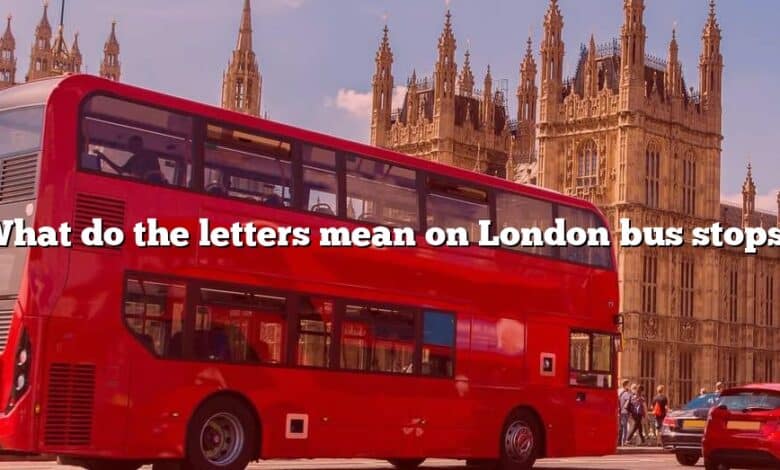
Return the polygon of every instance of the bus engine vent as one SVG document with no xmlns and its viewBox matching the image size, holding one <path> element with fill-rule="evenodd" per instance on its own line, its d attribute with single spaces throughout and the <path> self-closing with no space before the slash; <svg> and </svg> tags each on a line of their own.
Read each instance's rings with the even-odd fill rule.
<svg viewBox="0 0 780 470">
<path fill-rule="evenodd" d="M 48 398 L 46 408 L 46 420 L 44 432 L 44 438 L 47 445 L 78 446 L 89 445 L 91 441 L 95 384 L 95 366 L 91 364 L 78 364 L 54 363 L 50 366 L 48 389 Z"/>
<path fill-rule="evenodd" d="M 93 218 L 101 219 L 104 232 L 108 227 L 114 227 L 124 230 L 125 209 L 125 205 L 124 201 L 94 195 L 82 194 L 80 193 L 76 195 L 76 203 L 73 238 L 74 242 L 74 246 L 85 246 L 81 241 L 81 235 L 83 230 L 93 225 Z M 115 247 L 105 247 L 111 249 L 119 249 Z"/>
<path fill-rule="evenodd" d="M 7 343 L 9 333 L 13 315 L 14 301 L 9 302 L 0 302 L 0 325 L 0 353 L 4 351 Z"/>
<path fill-rule="evenodd" d="M 0 204 L 30 200 L 34 198 L 37 161 L 37 154 L 29 155 L 3 159 L 0 164 Z"/>
</svg>

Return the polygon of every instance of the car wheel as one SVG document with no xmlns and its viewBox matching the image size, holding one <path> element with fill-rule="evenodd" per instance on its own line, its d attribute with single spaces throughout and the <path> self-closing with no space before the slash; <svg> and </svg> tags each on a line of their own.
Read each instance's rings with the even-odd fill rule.
<svg viewBox="0 0 780 470">
<path fill-rule="evenodd" d="M 413 470 L 418 468 L 426 459 L 391 459 L 387 461 L 397 469 L 402 470 Z"/>
<path fill-rule="evenodd" d="M 505 424 L 501 437 L 501 451 L 500 470 L 531 470 L 541 450 L 542 438 L 539 424 L 535 416 L 526 410 L 517 410 L 510 415 Z"/>
<path fill-rule="evenodd" d="M 687 466 L 693 466 L 697 463 L 700 458 L 698 454 L 688 453 L 679 452 L 675 454 L 677 460 L 680 465 Z"/>
<path fill-rule="evenodd" d="M 255 446 L 260 442 L 258 429 L 252 412 L 240 401 L 232 397 L 221 396 L 210 400 L 199 407 L 192 417 L 188 427 L 184 468 L 195 470 L 225 469 L 234 470 L 245 469 L 255 454 Z"/>
</svg>

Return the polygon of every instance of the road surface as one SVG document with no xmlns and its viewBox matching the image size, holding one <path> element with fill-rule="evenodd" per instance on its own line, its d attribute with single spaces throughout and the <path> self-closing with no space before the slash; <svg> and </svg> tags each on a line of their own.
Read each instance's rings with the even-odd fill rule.
<svg viewBox="0 0 780 470">
<path fill-rule="evenodd" d="M 655 454 L 651 455 L 622 455 L 593 458 L 547 459 L 539 461 L 535 468 L 551 470 L 584 470 L 589 469 L 612 470 L 666 470 L 680 468 L 673 456 L 666 454 Z M 322 459 L 318 460 L 267 461 L 250 465 L 249 470 L 382 470 L 393 469 L 390 465 L 380 461 L 363 459 L 345 460 L 336 460 Z M 0 470 L 76 470 L 77 467 L 59 466 L 52 462 L 1 462 Z M 422 468 L 456 470 L 462 470 L 466 468 L 462 461 L 442 460 L 429 460 Z M 701 460 L 697 466 L 703 468 Z M 142 469 L 147 470 L 152 467 L 147 466 Z"/>
</svg>

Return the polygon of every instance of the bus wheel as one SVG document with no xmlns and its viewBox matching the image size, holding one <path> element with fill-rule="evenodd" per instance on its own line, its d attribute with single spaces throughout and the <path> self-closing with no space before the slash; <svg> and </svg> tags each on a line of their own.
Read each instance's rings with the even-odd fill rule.
<svg viewBox="0 0 780 470">
<path fill-rule="evenodd" d="M 527 470 L 532 468 L 539 453 L 542 440 L 537 419 L 530 412 L 523 410 L 517 410 L 510 415 L 505 424 L 501 440 L 501 470 Z"/>
<path fill-rule="evenodd" d="M 226 469 L 245 469 L 255 454 L 255 445 L 259 442 L 257 425 L 251 411 L 241 402 L 233 397 L 222 396 L 207 401 L 196 411 L 191 420 L 188 429 L 186 447 L 186 460 L 184 468 L 195 470 Z"/>
<path fill-rule="evenodd" d="M 426 459 L 391 459 L 387 461 L 397 469 L 402 470 L 413 470 L 418 468 Z"/>
</svg>

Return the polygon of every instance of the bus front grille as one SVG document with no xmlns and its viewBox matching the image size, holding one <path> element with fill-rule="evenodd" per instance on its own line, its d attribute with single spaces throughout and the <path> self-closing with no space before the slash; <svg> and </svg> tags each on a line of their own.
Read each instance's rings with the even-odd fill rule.
<svg viewBox="0 0 780 470">
<path fill-rule="evenodd" d="M 0 204 L 30 200 L 34 198 L 37 161 L 37 154 L 28 155 L 3 159 L 0 164 Z"/>
<path fill-rule="evenodd" d="M 13 315 L 13 302 L 11 302 L 9 307 L 4 308 L 0 308 L 0 353 L 4 352 L 7 342 L 11 324 Z"/>
<path fill-rule="evenodd" d="M 68 446 L 82 446 L 91 444 L 91 439 L 94 405 L 95 379 L 95 366 L 91 364 L 80 364 L 52 363 L 49 372 L 48 394 L 46 406 L 46 419 L 44 433 L 44 440 L 47 445 Z"/>
</svg>

